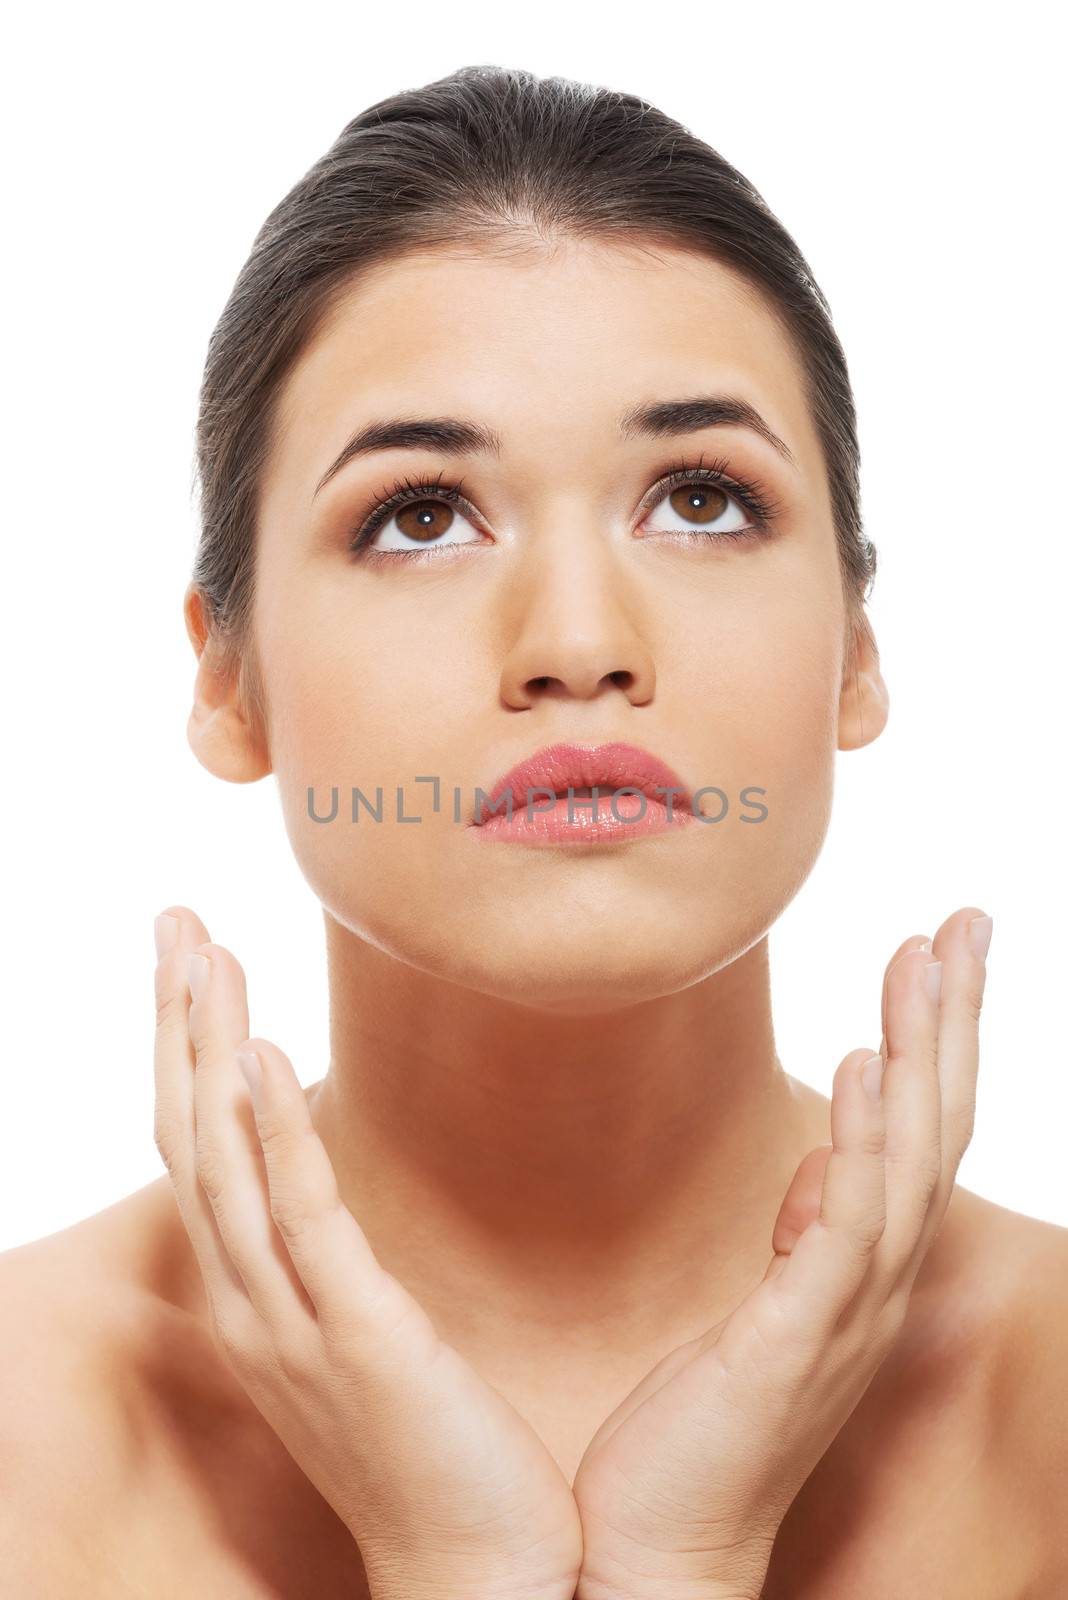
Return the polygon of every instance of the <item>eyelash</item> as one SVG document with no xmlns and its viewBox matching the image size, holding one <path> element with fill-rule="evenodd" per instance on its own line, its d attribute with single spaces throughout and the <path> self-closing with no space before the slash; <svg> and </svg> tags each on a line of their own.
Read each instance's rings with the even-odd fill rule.
<svg viewBox="0 0 1068 1600">
<path fill-rule="evenodd" d="M 683 539 L 729 540 L 740 541 L 767 536 L 774 519 L 783 507 L 753 481 L 728 474 L 726 459 L 716 458 L 705 467 L 702 454 L 696 465 L 682 461 L 669 468 L 643 499 L 643 508 L 648 504 L 650 510 L 676 488 L 689 484 L 713 484 L 729 494 L 752 516 L 754 527 L 736 531 L 677 533 L 667 536 Z M 465 545 L 429 546 L 424 550 L 400 551 L 378 551 L 369 547 L 372 539 L 393 513 L 408 503 L 431 498 L 458 505 L 462 511 L 478 519 L 473 507 L 460 492 L 460 484 L 442 481 L 442 473 L 435 480 L 403 478 L 377 492 L 373 511 L 360 522 L 351 536 L 349 550 L 356 559 L 370 563 L 380 562 L 440 560 L 445 553 L 463 549 Z"/>
</svg>

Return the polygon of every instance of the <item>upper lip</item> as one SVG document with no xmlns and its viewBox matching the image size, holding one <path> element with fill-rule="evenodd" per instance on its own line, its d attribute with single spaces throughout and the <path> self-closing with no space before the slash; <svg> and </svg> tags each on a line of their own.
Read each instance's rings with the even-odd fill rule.
<svg viewBox="0 0 1068 1600">
<path fill-rule="evenodd" d="M 635 788 L 662 804 L 666 804 L 665 788 L 675 789 L 671 805 L 678 807 L 689 803 L 691 797 L 677 774 L 668 764 L 648 751 L 627 742 L 614 741 L 594 746 L 582 746 L 566 742 L 546 746 L 520 761 L 498 780 L 488 794 L 483 810 L 487 816 L 508 789 L 512 790 L 512 806 L 527 804 L 527 790 L 545 788 L 564 795 L 569 787 L 596 787 L 607 794 L 624 787 Z"/>
</svg>

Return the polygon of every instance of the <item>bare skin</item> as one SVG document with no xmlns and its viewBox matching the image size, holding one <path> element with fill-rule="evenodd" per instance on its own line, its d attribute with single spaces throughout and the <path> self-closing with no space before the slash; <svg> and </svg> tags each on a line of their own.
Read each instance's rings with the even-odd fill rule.
<svg viewBox="0 0 1068 1600">
<path fill-rule="evenodd" d="M 854 672 L 823 462 L 794 357 L 775 319 L 731 272 L 686 254 L 568 246 L 529 261 L 441 256 L 391 264 L 349 297 L 293 373 L 263 488 L 254 628 L 271 726 L 251 718 L 189 592 L 185 617 L 199 663 L 190 739 L 199 760 L 229 782 L 275 775 L 292 847 L 326 914 L 332 1061 L 307 1098 L 343 1195 L 383 1263 L 424 1305 L 445 1337 L 530 1420 L 569 1479 L 597 1426 L 660 1357 L 724 1317 L 764 1271 L 775 1216 L 800 1159 L 829 1138 L 828 1100 L 786 1074 L 774 1050 L 765 934 L 812 870 L 829 821 L 835 754 L 870 742 L 886 723 L 887 697 L 876 657 L 860 636 Z M 359 1551 L 217 1358 L 201 1284 L 167 1177 L 75 1228 L 7 1255 L 2 1268 L 21 1315 L 5 1319 L 8 1370 L 35 1372 L 34 1409 L 14 1401 L 8 1435 L 30 1467 L 13 1539 L 65 1528 L 55 1547 L 81 1593 L 289 1596 L 351 1592 Z M 937 1594 L 949 1600 L 1055 1600 L 1068 1568 L 1054 1490 L 1065 1463 L 1065 1381 L 1051 1352 L 1065 1313 L 1065 1234 L 958 1190 L 922 1268 L 898 1346 L 784 1520 L 767 1582 L 768 1600 Z M 393 789 L 429 772 L 469 794 L 536 747 L 558 740 L 627 739 L 667 758 L 690 786 L 765 787 L 771 810 L 762 828 L 705 828 L 600 854 L 476 845 L 445 808 L 416 827 L 320 827 L 306 816 L 307 785 Z M 645 531 L 683 525 L 634 508 L 669 466 L 702 453 L 759 482 L 782 506 L 773 540 L 712 546 Z M 424 564 L 353 565 L 348 537 L 385 484 L 459 467 L 477 520 L 455 513 L 449 535 L 472 546 Z M 500 432 L 501 454 L 455 462 L 426 449 L 354 460 L 316 495 L 314 487 L 356 426 L 395 415 L 470 417 Z M 713 392 L 743 394 L 790 448 L 793 465 L 739 424 L 675 440 L 620 440 L 616 415 L 634 403 Z"/>
<path fill-rule="evenodd" d="M 185 1595 L 192 1584 L 208 1600 L 258 1600 L 366 1593 L 361 1557 L 348 1532 L 291 1459 L 220 1358 L 211 1340 L 203 1285 L 166 1176 L 75 1226 L 2 1255 L 4 1364 L 10 1379 L 4 1454 L 17 1469 L 5 1482 L 2 1548 L 27 1600 L 69 1592 L 109 1598 Z M 1068 1305 L 1066 1230 L 1009 1211 L 957 1186 L 943 1225 L 920 1272 L 900 1342 L 789 1511 L 777 1539 L 765 1592 L 769 1600 L 896 1600 L 912 1591 L 957 1600 L 1059 1600 L 1068 1564 L 1059 1500 L 1065 1463 L 1068 1392 L 1060 1354 Z M 640 1377 L 637 1363 L 570 1422 L 544 1406 L 528 1414 L 569 1479 L 575 1434 L 589 1433 Z M 798 1082 L 813 1145 L 826 1140 L 829 1101 Z M 537 1375 L 517 1370 L 505 1394 L 519 1407 Z"/>
</svg>

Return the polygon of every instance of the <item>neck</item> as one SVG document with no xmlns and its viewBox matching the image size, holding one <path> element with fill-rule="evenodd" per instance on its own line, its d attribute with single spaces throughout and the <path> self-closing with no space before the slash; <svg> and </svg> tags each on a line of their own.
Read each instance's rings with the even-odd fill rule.
<svg viewBox="0 0 1068 1600">
<path fill-rule="evenodd" d="M 308 1093 L 314 1122 L 332 1159 L 343 1199 L 357 1217 L 379 1259 L 423 1304 L 444 1337 L 471 1355 L 521 1337 L 529 1352 L 590 1335 L 623 1355 L 679 1344 L 722 1318 L 762 1276 L 771 1252 L 771 1227 L 801 1156 L 823 1139 L 826 1102 L 784 1074 L 774 1049 L 766 939 L 712 976 L 671 995 L 596 1016 L 557 1016 L 462 988 L 413 968 L 352 935 L 327 915 L 331 1062 L 327 1076 Z"/>
</svg>

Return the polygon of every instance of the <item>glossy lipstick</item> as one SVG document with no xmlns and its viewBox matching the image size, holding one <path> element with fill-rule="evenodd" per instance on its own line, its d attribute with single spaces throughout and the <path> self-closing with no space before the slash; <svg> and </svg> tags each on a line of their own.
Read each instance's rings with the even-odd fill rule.
<svg viewBox="0 0 1068 1600">
<path fill-rule="evenodd" d="M 487 794 L 477 793 L 473 826 L 483 839 L 524 843 L 623 843 L 693 823 L 691 797 L 675 771 L 648 751 L 622 741 L 593 746 L 559 743 L 543 748 L 510 769 Z"/>
</svg>

